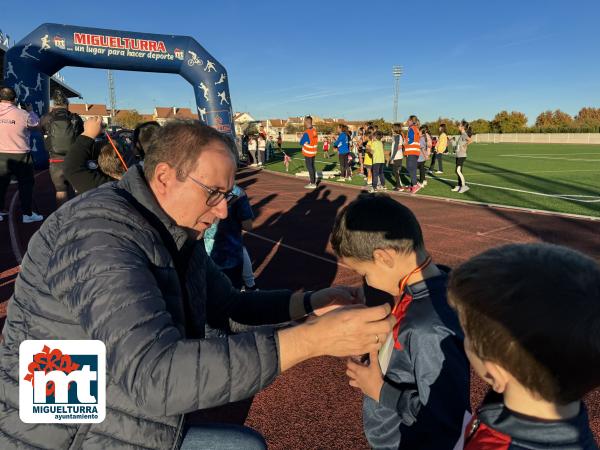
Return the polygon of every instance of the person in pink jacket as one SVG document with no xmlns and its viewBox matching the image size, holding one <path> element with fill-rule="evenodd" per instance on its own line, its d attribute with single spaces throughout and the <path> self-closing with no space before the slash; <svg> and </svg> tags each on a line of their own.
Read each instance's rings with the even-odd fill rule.
<svg viewBox="0 0 600 450">
<path fill-rule="evenodd" d="M 44 217 L 32 211 L 32 203 L 34 179 L 33 172 L 33 165 L 30 155 L 31 150 L 29 142 L 30 130 L 38 128 L 40 119 L 32 110 L 31 104 L 27 106 L 27 110 L 19 109 L 16 105 L 16 93 L 11 87 L 0 87 L 0 221 L 8 214 L 5 204 L 6 192 L 13 175 L 17 178 L 23 223 L 39 222 Z"/>
</svg>

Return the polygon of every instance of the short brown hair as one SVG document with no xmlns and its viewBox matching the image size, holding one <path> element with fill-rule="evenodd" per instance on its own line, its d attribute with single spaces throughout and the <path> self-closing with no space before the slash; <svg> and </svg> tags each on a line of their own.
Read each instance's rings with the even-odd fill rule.
<svg viewBox="0 0 600 450">
<path fill-rule="evenodd" d="M 194 170 L 200 154 L 206 145 L 215 141 L 223 143 L 230 151 L 233 158 L 237 161 L 237 152 L 234 141 L 228 135 L 221 133 L 215 129 L 196 120 L 175 120 L 168 123 L 157 130 L 146 150 L 146 155 L 144 161 L 144 173 L 147 180 L 151 180 L 154 176 L 155 169 L 159 163 L 166 163 L 176 169 L 178 181 L 184 181 L 188 174 Z"/>
<path fill-rule="evenodd" d="M 111 144 L 107 143 L 103 145 L 99 153 L 98 160 L 98 166 L 102 172 L 114 179 L 119 179 L 125 174 L 126 170 Z"/>
<path fill-rule="evenodd" d="M 340 257 L 351 257 L 361 260 L 373 260 L 373 252 L 378 249 L 391 249 L 403 254 L 414 252 L 424 249 L 424 244 L 421 228 L 415 216 L 411 210 L 385 194 L 363 194 L 341 210 L 336 219 L 332 233 L 331 242 L 334 252 Z"/>
<path fill-rule="evenodd" d="M 547 401 L 565 404 L 581 399 L 583 395 L 600 385 L 600 267 L 593 260 L 574 250 L 549 244 L 513 244 L 489 250 L 469 260 L 450 273 L 449 289 L 449 301 L 458 311 L 465 332 L 472 344 L 473 351 L 482 359 L 497 363 L 510 373 L 525 387 Z"/>
</svg>

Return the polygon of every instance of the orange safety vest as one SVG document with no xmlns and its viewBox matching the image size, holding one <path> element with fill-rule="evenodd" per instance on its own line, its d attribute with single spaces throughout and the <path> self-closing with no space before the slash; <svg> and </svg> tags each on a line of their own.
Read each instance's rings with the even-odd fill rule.
<svg viewBox="0 0 600 450">
<path fill-rule="evenodd" d="M 414 134 L 414 138 L 412 143 L 408 143 L 408 140 L 406 141 L 404 153 L 406 156 L 411 155 L 420 156 L 420 134 L 419 130 L 417 126 L 414 125 L 409 128 L 412 129 Z"/>
<path fill-rule="evenodd" d="M 303 156 L 308 157 L 315 157 L 317 153 L 318 141 L 318 134 L 315 128 L 314 128 L 304 130 L 309 138 L 309 142 L 303 144 L 302 151 Z"/>
</svg>

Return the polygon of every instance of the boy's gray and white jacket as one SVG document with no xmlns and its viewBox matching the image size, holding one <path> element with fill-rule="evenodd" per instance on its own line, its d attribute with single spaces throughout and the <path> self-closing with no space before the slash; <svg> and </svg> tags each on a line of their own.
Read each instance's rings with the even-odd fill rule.
<svg viewBox="0 0 600 450">
<path fill-rule="evenodd" d="M 389 449 L 452 450 L 461 436 L 465 412 L 470 410 L 469 388 L 470 382 L 470 368 L 463 346 L 464 337 L 455 313 L 447 303 L 446 295 L 447 273 L 407 286 L 407 292 L 413 298 L 400 325 L 398 340 L 402 348 L 393 350 L 378 402 L 366 396 L 363 405 L 363 419 L 365 434 L 371 446 L 377 449 Z"/>
</svg>

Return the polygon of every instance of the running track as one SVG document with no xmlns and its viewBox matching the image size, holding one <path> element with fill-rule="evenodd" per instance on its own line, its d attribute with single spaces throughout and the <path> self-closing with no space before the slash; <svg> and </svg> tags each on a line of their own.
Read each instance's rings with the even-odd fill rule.
<svg viewBox="0 0 600 450">
<path fill-rule="evenodd" d="M 359 278 L 345 267 L 337 264 L 328 243 L 329 234 L 337 211 L 356 196 L 361 190 L 336 184 L 321 185 L 315 192 L 302 189 L 306 181 L 271 173 L 246 170 L 238 175 L 239 184 L 247 190 L 257 218 L 254 231 L 246 236 L 246 244 L 253 259 L 259 288 L 317 289 L 334 284 L 359 284 Z M 271 386 L 254 398 L 246 423 L 264 434 L 271 449 L 306 448 L 351 449 L 368 448 L 362 434 L 361 411 L 361 395 L 348 386 L 344 373 L 344 362 L 334 358 L 318 358 L 303 363 L 281 375 Z M 600 261 L 600 223 L 586 220 L 461 204 L 400 194 L 396 198 L 414 211 L 422 224 L 427 245 L 435 261 L 452 266 L 487 248 L 511 242 L 531 242 L 542 241 L 571 246 Z M 17 272 L 17 262 L 11 249 L 8 226 L 5 220 L 0 225 L 0 322 Z M 41 213 L 50 214 L 54 202 L 47 173 L 41 173 L 37 180 L 35 196 Z M 600 392 L 596 391 L 585 399 L 597 440 L 600 436 Z M 37 225 L 16 224 L 16 241 L 22 253 Z M 474 381 L 472 392 L 473 403 L 477 404 L 485 389 L 481 382 Z M 238 419 L 246 412 L 242 405 L 226 413 Z M 222 411 L 217 417 L 224 419 Z M 7 199 L 12 197 L 12 189 Z"/>
</svg>

